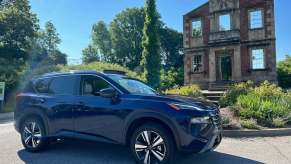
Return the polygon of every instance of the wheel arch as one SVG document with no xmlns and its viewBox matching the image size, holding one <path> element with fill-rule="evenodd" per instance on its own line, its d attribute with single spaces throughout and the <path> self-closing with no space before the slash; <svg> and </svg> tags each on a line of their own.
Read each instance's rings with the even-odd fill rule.
<svg viewBox="0 0 291 164">
<path fill-rule="evenodd" d="M 49 134 L 49 125 L 48 120 L 44 113 L 40 110 L 35 108 L 31 108 L 26 110 L 28 111 L 26 112 L 19 118 L 17 128 L 19 132 L 21 127 L 21 126 L 24 121 L 29 118 L 34 117 L 38 118 L 43 123 L 45 130 L 46 133 Z"/>
<path fill-rule="evenodd" d="M 148 114 L 132 119 L 131 121 L 128 125 L 126 129 L 125 139 L 125 143 L 127 146 L 130 142 L 130 139 L 135 129 L 147 123 L 156 123 L 161 125 L 167 129 L 170 132 L 171 136 L 173 139 L 177 149 L 178 148 L 179 148 L 180 143 L 179 138 L 177 131 L 177 130 L 171 122 L 171 121 L 163 117 L 161 117 L 155 114 Z"/>
</svg>

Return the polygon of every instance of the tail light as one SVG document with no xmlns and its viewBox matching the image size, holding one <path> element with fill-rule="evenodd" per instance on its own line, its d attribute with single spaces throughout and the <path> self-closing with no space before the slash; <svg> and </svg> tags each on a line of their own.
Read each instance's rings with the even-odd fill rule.
<svg viewBox="0 0 291 164">
<path fill-rule="evenodd" d="M 16 94 L 16 98 L 22 95 L 22 92 L 17 92 Z"/>
</svg>

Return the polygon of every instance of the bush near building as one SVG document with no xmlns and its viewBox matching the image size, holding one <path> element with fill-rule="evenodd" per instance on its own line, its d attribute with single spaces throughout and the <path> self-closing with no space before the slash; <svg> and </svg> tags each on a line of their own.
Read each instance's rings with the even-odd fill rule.
<svg viewBox="0 0 291 164">
<path fill-rule="evenodd" d="M 249 120 L 256 120 L 251 123 L 256 122 L 261 126 L 274 127 L 284 127 L 287 123 L 290 118 L 291 110 L 291 92 L 284 92 L 281 88 L 274 84 L 273 84 L 266 81 L 257 87 L 253 87 L 250 82 L 246 83 L 237 84 L 230 88 L 222 98 L 221 97 L 220 103 L 226 106 L 232 106 L 235 111 L 240 118 L 245 122 L 243 123 L 250 122 Z"/>
<path fill-rule="evenodd" d="M 197 85 L 188 85 L 190 86 L 185 86 L 172 89 L 168 90 L 165 91 L 165 94 L 176 95 L 187 96 L 196 98 L 201 97 L 202 97 L 202 93 L 200 87 Z"/>
<path fill-rule="evenodd" d="M 232 85 L 220 99 L 219 102 L 219 104 L 221 107 L 232 106 L 236 103 L 237 99 L 240 95 L 244 95 L 248 93 L 252 88 L 253 84 L 253 82 L 249 81 L 247 82 L 239 83 Z"/>
</svg>

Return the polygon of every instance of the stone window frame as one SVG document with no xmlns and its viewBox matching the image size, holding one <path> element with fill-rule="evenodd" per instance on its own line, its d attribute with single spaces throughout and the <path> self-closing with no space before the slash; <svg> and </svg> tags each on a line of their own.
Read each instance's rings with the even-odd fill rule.
<svg viewBox="0 0 291 164">
<path fill-rule="evenodd" d="M 193 55 L 192 54 L 191 63 L 191 72 L 194 73 L 202 73 L 204 70 L 204 62 L 203 64 L 204 60 L 203 57 L 204 55 L 200 53 L 198 53 Z M 197 57 L 200 56 L 201 58 L 201 59 L 200 63 L 193 63 L 196 61 L 194 60 L 196 56 Z M 198 70 L 195 70 L 194 65 L 195 64 L 200 64 L 201 65 L 199 69 L 198 67 Z"/>
<path fill-rule="evenodd" d="M 251 30 L 263 29 L 264 27 L 264 9 L 262 8 L 251 8 L 253 9 L 249 9 L 248 12 L 248 28 Z M 255 12 L 256 11 L 261 11 L 261 20 L 262 22 L 261 27 L 257 27 L 253 28 L 251 27 L 252 25 L 252 24 L 251 20 L 252 22 L 251 17 L 251 12 Z"/>
<path fill-rule="evenodd" d="M 252 47 L 252 49 L 251 47 L 249 51 L 250 55 L 250 66 L 251 70 L 255 71 L 258 70 L 266 70 L 267 65 L 266 60 L 266 52 L 265 47 Z M 265 67 L 261 68 L 253 68 L 253 50 L 263 50 L 263 63 L 264 61 L 263 66 Z"/>
<path fill-rule="evenodd" d="M 220 13 L 218 16 L 218 20 L 217 18 L 218 25 L 217 23 L 218 27 L 218 31 L 221 32 L 230 31 L 234 28 L 232 26 L 233 22 L 232 17 L 232 13 L 230 12 L 222 12 L 224 13 Z M 220 26 L 220 17 L 225 15 L 229 15 L 229 21 L 230 25 L 229 23 L 229 29 L 225 30 L 222 30 Z"/>
<path fill-rule="evenodd" d="M 191 20 L 191 37 L 194 38 L 201 38 L 203 35 L 203 20 L 200 16 L 200 18 L 195 18 Z M 199 36 L 194 36 L 193 33 L 193 22 L 197 22 L 195 21 L 200 21 L 201 29 L 201 35 Z"/>
</svg>

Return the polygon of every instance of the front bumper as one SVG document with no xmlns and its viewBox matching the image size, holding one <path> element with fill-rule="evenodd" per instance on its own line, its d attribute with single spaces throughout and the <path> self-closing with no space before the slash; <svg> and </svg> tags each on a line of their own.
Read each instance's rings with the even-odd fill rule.
<svg viewBox="0 0 291 164">
<path fill-rule="evenodd" d="M 212 132 L 207 134 L 191 135 L 192 134 L 187 135 L 182 142 L 183 142 L 183 145 L 181 145 L 180 150 L 182 151 L 196 153 L 202 153 L 213 150 L 221 143 L 222 138 L 222 134 L 220 128 L 216 127 L 207 132 Z"/>
<path fill-rule="evenodd" d="M 221 142 L 222 138 L 222 134 L 220 132 L 219 134 L 212 137 L 207 143 L 204 147 L 199 153 L 202 153 L 214 150 Z"/>
<path fill-rule="evenodd" d="M 183 134 L 180 133 L 182 138 L 180 139 L 181 143 L 181 145 L 180 150 L 183 151 L 197 153 L 201 153 L 213 150 L 214 149 L 221 143 L 222 137 L 222 131 L 221 120 L 219 112 L 214 113 L 216 114 L 210 114 L 211 122 L 208 124 L 192 124 L 188 125 L 186 132 Z"/>
</svg>

